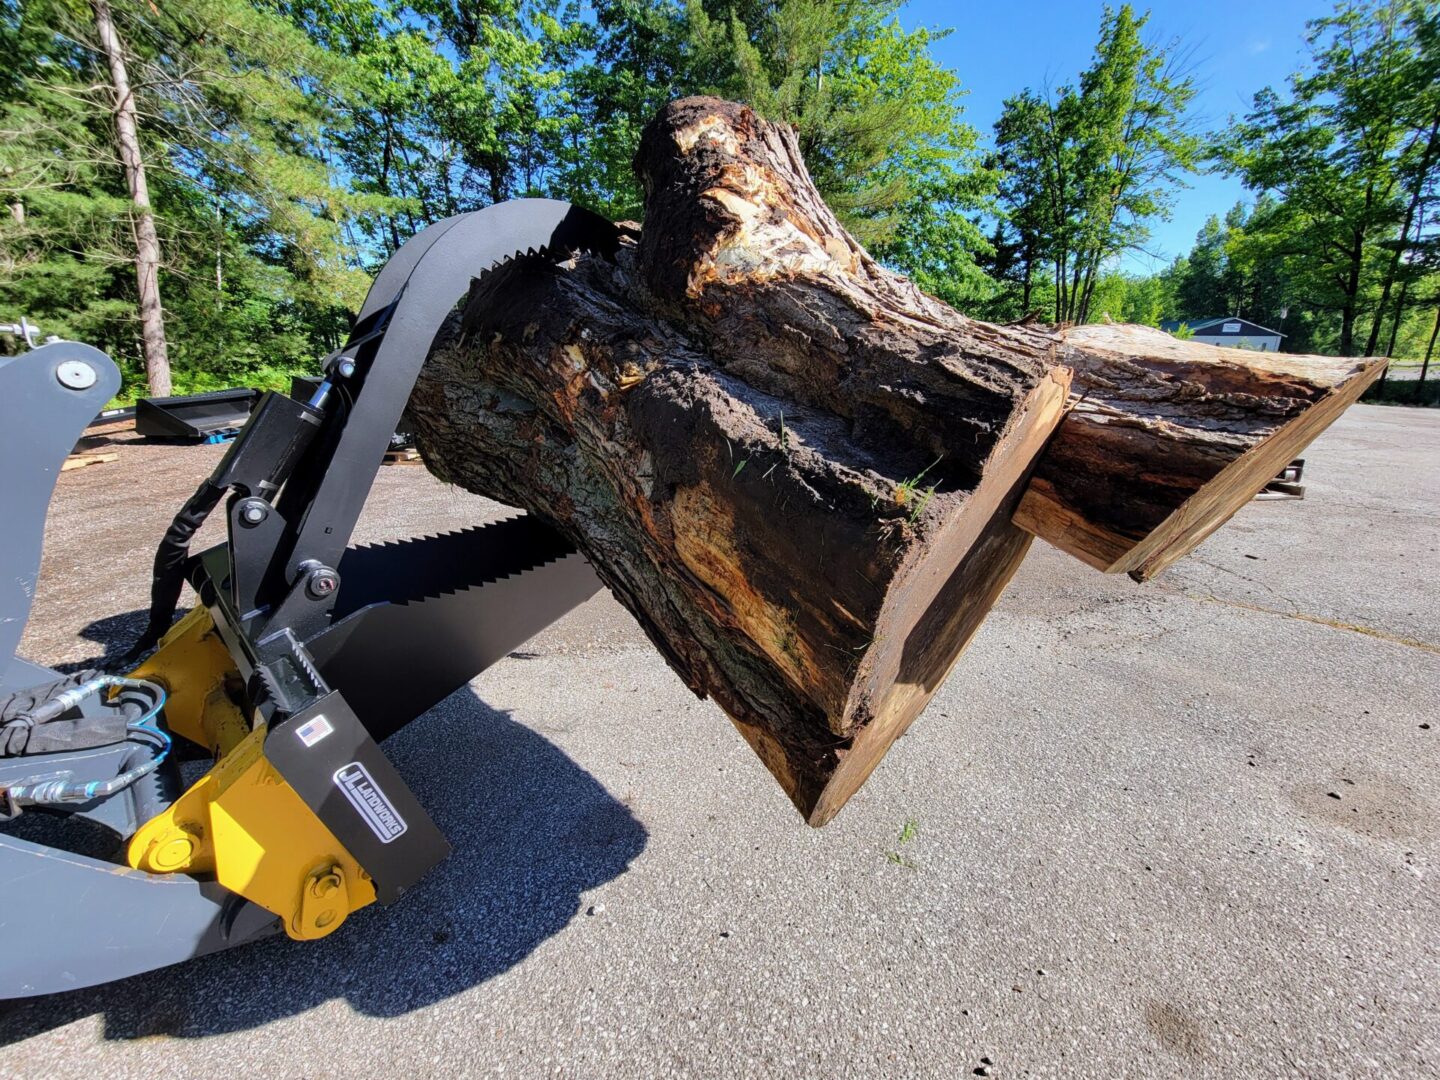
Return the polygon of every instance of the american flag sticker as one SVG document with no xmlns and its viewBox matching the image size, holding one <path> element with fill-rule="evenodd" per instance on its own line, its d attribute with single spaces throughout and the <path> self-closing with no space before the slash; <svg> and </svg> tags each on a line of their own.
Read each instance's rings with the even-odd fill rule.
<svg viewBox="0 0 1440 1080">
<path fill-rule="evenodd" d="M 296 728 L 296 735 L 307 749 L 314 746 L 333 732 L 334 728 L 331 722 L 323 715 L 318 715 Z"/>
</svg>

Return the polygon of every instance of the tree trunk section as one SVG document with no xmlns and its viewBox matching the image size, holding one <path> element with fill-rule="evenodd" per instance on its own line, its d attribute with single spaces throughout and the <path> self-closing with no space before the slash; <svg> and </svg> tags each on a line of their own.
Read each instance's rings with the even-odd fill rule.
<svg viewBox="0 0 1440 1080">
<path fill-rule="evenodd" d="M 479 279 L 429 358 L 411 402 L 411 418 L 426 463 L 444 479 L 546 516 L 575 541 L 689 687 L 718 701 L 809 822 L 821 825 L 836 813 L 934 692 L 1017 566 L 1032 538 L 1009 522 L 1031 465 L 1060 419 L 1070 382 L 1047 333 L 968 321 L 877 265 L 842 229 L 809 181 L 792 132 L 727 103 L 694 99 L 669 107 L 648 131 L 636 163 L 647 189 L 646 231 L 611 262 L 589 255 L 561 267 L 523 258 Z"/>
<path fill-rule="evenodd" d="M 1039 464 L 1014 522 L 1097 568 L 1146 580 L 1190 551 L 1246 503 L 1366 389 L 1386 366 L 1382 357 L 1360 360 L 1242 350 L 1180 340 L 1141 325 L 1090 325 L 1063 331 L 1064 360 L 1073 370 L 1076 401 Z"/>
<path fill-rule="evenodd" d="M 97 34 L 108 61 L 115 104 L 114 115 L 117 144 L 134 210 L 135 260 L 139 317 L 143 352 L 149 390 L 153 396 L 170 396 L 172 385 L 159 284 L 160 249 L 139 140 L 136 106 L 128 75 L 122 41 L 114 25 L 109 0 L 91 0 Z"/>
<path fill-rule="evenodd" d="M 1227 493 L 1275 474 L 1241 443 L 1267 417 L 1272 457 L 1317 430 L 1349 399 L 1350 382 L 1332 398 L 1273 354 L 1204 350 L 1137 327 L 1087 328 L 1062 334 L 1031 326 L 996 326 L 965 318 L 876 263 L 842 228 L 810 182 L 793 131 L 728 102 L 695 97 L 670 104 L 646 129 L 635 161 L 645 192 L 645 228 L 610 260 L 586 253 L 560 265 L 525 256 L 482 276 L 439 336 L 412 395 L 409 418 L 428 467 L 443 479 L 546 517 L 577 544 L 690 688 L 717 701 L 812 825 L 831 819 L 934 694 L 1038 534 L 1094 563 L 1089 546 L 1139 548 L 1148 566 L 1194 539 L 1189 517 L 1229 503 L 1206 494 L 1221 476 Z M 1096 457 L 1109 472 L 1112 506 L 1097 506 Z"/>
</svg>

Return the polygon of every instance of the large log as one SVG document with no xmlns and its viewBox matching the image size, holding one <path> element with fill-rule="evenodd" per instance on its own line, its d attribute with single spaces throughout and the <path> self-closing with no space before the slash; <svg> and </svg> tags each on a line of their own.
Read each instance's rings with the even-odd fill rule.
<svg viewBox="0 0 1440 1080">
<path fill-rule="evenodd" d="M 649 193 L 644 239 L 609 261 L 584 256 L 563 267 L 523 259 L 484 276 L 434 348 L 410 404 L 412 422 L 425 462 L 440 477 L 548 517 L 575 540 L 688 685 L 716 699 L 812 824 L 831 818 L 932 695 L 1017 566 L 1032 538 L 1009 522 L 1033 461 L 1061 417 L 1069 372 L 1054 365 L 1054 339 L 1035 329 L 994 327 L 964 319 L 876 264 L 848 237 L 813 190 L 789 129 L 761 122 L 746 109 L 709 101 L 723 119 L 701 124 L 688 154 L 673 158 L 663 144 L 692 113 L 672 107 L 651 130 L 638 162 Z M 736 202 L 697 196 L 718 170 L 757 179 L 766 220 L 727 233 Z M 705 326 L 680 310 L 701 263 L 722 273 L 704 291 Z M 726 363 L 713 350 L 716 332 L 745 343 L 744 355 Z M 725 231 L 720 250 L 701 241 Z"/>
<path fill-rule="evenodd" d="M 1145 580 L 1187 553 L 1244 505 L 1378 377 L 1386 362 L 1250 351 L 1181 340 L 1144 326 L 1094 325 L 1068 328 L 1056 335 L 1055 357 L 1074 371 L 1073 405 L 1040 462 L 1015 523 L 1096 567 Z M 782 129 L 750 123 L 746 109 L 704 98 L 676 102 L 647 129 L 636 163 L 649 195 L 640 264 L 650 296 L 662 299 L 666 316 L 698 333 L 728 370 L 763 385 L 770 365 L 804 373 L 825 408 L 839 370 L 848 374 L 839 392 L 852 402 L 873 390 L 886 411 L 889 383 L 867 387 L 842 360 L 859 356 L 866 346 L 859 323 L 835 317 L 834 298 L 861 310 L 876 311 L 875 295 L 900 295 L 903 317 L 928 319 L 975 344 L 987 328 L 920 294 L 908 281 L 878 269 L 809 186 L 797 156 L 793 168 L 747 168 L 752 157 L 782 163 L 794 152 Z M 1000 338 L 993 344 L 1002 359 L 1008 342 Z"/>
<path fill-rule="evenodd" d="M 524 258 L 481 277 L 438 338 L 411 400 L 411 420 L 428 467 L 446 480 L 543 515 L 572 538 L 691 689 L 716 699 L 812 825 L 830 820 L 928 701 L 1019 564 L 1034 532 L 1085 556 L 1076 522 L 1094 509 L 1095 465 L 1083 454 L 1044 456 L 1042 480 L 1029 480 L 1046 444 L 1074 445 L 1059 426 L 1085 422 L 1099 392 L 1091 386 L 1069 398 L 1072 366 L 1101 386 L 1106 378 L 1104 343 L 1033 327 L 1000 327 L 965 318 L 879 265 L 850 238 L 814 190 L 790 128 L 765 122 L 743 106 L 700 97 L 671 104 L 648 126 L 635 162 L 646 192 L 646 226 L 611 259 L 583 255 L 561 266 Z M 1120 472 L 1136 482 L 1112 484 L 1109 531 L 1137 545 L 1163 525 L 1151 479 L 1168 469 L 1171 441 L 1123 441 Z M 1188 423 L 1184 390 L 1170 395 L 1112 393 L 1115 411 L 1157 430 L 1149 401 L 1163 419 Z M 1138 370 L 1164 351 L 1135 328 L 1116 328 L 1119 338 L 1140 343 L 1120 366 Z"/>
<path fill-rule="evenodd" d="M 1064 362 L 1074 370 L 1076 403 L 1047 449 L 1015 517 L 1016 523 L 1100 569 L 1146 580 L 1187 553 L 1241 508 L 1378 377 L 1387 363 L 1383 358 L 1352 359 L 1241 350 L 1182 340 L 1143 326 L 1089 325 L 1064 330 Z"/>
</svg>

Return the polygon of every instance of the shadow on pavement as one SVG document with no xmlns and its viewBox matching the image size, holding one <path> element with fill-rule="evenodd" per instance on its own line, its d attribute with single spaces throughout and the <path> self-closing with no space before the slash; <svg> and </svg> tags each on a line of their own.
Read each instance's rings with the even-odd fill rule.
<svg viewBox="0 0 1440 1080">
<path fill-rule="evenodd" d="M 94 620 L 78 632 L 78 637 L 101 646 L 102 652 L 79 660 L 53 664 L 54 669 L 62 673 L 72 673 L 93 668 L 108 670 L 120 666 L 120 662 L 139 639 L 148 624 L 148 608 L 141 608 Z M 188 606 L 180 606 L 174 618 L 175 622 L 190 610 Z"/>
<path fill-rule="evenodd" d="M 363 909 L 326 940 L 304 943 L 278 937 L 103 986 L 15 1002 L 0 1002 L 0 1046 L 101 1013 L 106 1038 L 200 1037 L 255 1027 L 342 998 L 359 1013 L 394 1017 L 450 997 L 510 969 L 580 913 L 582 894 L 620 876 L 644 848 L 649 834 L 626 806 L 552 743 L 483 702 L 467 687 L 383 744 L 386 752 L 455 848 L 453 853 L 393 907 Z"/>
</svg>

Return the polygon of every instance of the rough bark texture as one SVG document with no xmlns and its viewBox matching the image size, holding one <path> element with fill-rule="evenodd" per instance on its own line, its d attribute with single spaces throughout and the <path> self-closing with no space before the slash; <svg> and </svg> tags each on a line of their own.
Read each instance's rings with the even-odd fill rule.
<svg viewBox="0 0 1440 1080">
<path fill-rule="evenodd" d="M 646 233 L 612 262 L 586 255 L 560 267 L 521 259 L 483 277 L 436 344 L 410 405 L 419 445 L 431 469 L 448 480 L 547 516 L 575 540 L 688 685 L 718 701 L 807 818 L 818 825 L 834 815 L 933 693 L 1016 567 L 1031 538 L 1009 522 L 1032 462 L 1061 417 L 1069 373 L 1054 366 L 1055 341 L 1040 331 L 977 324 L 943 307 L 875 263 L 848 237 L 812 189 L 791 133 L 729 103 L 693 99 L 671 106 L 649 130 L 637 161 L 648 192 Z"/>
<path fill-rule="evenodd" d="M 154 397 L 170 396 L 172 386 L 158 275 L 161 254 L 138 135 L 136 105 L 128 74 L 123 45 L 113 21 L 109 0 L 91 0 L 97 35 L 105 52 L 111 74 L 117 144 L 134 210 L 135 261 L 139 315 L 148 389 Z"/>
<path fill-rule="evenodd" d="M 1144 326 L 1094 325 L 1065 330 L 1063 361 L 1073 369 L 1076 404 L 1046 451 L 1017 513 L 1016 523 L 1102 570 L 1147 579 L 1191 550 L 1246 503 L 1369 386 L 1385 367 L 1384 359 L 1350 359 L 1249 351 L 1180 340 Z"/>
<path fill-rule="evenodd" d="M 646 130 L 635 162 L 646 192 L 646 226 L 610 260 L 584 254 L 561 266 L 526 257 L 484 276 L 439 336 L 412 398 L 410 418 L 427 465 L 442 478 L 545 516 L 574 540 L 690 687 L 720 704 L 810 822 L 821 825 L 838 811 L 933 694 L 1038 534 L 1096 565 L 1148 574 L 1200 541 L 1363 389 L 1373 365 L 1211 349 L 1137 327 L 1086 327 L 1065 332 L 989 325 L 963 317 L 877 264 L 846 233 L 811 185 L 792 132 L 731 103 L 697 97 L 670 104 Z"/>
</svg>

